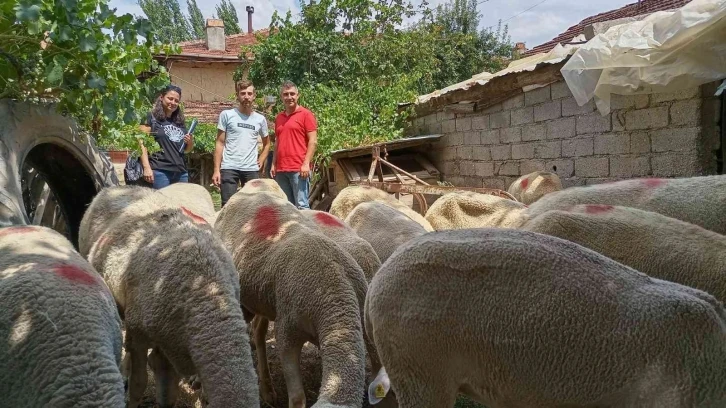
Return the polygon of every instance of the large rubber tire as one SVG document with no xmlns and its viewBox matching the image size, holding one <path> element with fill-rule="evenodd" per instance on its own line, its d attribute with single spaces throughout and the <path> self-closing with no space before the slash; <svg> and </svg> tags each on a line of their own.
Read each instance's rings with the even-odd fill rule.
<svg viewBox="0 0 726 408">
<path fill-rule="evenodd" d="M 37 224 L 54 228 L 65 235 L 77 247 L 79 225 L 85 211 L 93 198 L 102 188 L 119 184 L 113 165 L 97 148 L 94 139 L 80 130 L 74 120 L 56 112 L 54 105 L 38 105 L 5 99 L 0 101 L 0 226 Z"/>
</svg>

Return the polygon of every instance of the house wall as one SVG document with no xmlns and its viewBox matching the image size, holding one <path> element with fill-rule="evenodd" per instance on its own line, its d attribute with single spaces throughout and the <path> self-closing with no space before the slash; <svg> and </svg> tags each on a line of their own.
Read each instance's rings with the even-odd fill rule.
<svg viewBox="0 0 726 408">
<path fill-rule="evenodd" d="M 713 95 L 715 84 L 673 93 L 627 96 L 613 95 L 611 113 L 605 116 L 600 115 L 592 100 L 582 107 L 578 106 L 564 80 L 519 95 L 480 112 L 463 114 L 443 111 L 414 119 L 409 131 L 413 134 L 445 134 L 433 149 L 426 153 L 443 173 L 444 180 L 460 186 L 506 189 L 519 176 L 538 170 L 554 171 L 561 177 L 564 186 L 584 185 L 635 177 L 651 176 L 664 177 L 716 174 L 716 152 L 720 146 L 718 126 L 720 103 Z"/>
<path fill-rule="evenodd" d="M 206 102 L 217 101 L 227 101 L 229 97 L 234 95 L 234 85 L 233 76 L 237 65 L 220 63 L 210 64 L 192 64 L 181 62 L 174 62 L 171 66 L 170 70 L 172 83 L 181 87 L 183 91 L 182 100 Z"/>
</svg>

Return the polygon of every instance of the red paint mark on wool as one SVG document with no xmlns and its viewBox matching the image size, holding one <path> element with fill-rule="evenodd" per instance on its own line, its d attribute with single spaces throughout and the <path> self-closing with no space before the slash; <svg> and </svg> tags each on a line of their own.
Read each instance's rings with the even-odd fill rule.
<svg viewBox="0 0 726 408">
<path fill-rule="evenodd" d="M 35 228 L 28 226 L 12 226 L 14 227 L 10 227 L 0 228 L 0 237 L 7 235 L 14 234 L 30 233 L 34 231 L 36 229 Z"/>
<path fill-rule="evenodd" d="M 263 183 L 259 180 L 253 180 L 249 182 L 250 185 L 255 187 L 263 185 L 261 184 Z"/>
<path fill-rule="evenodd" d="M 76 266 L 70 265 L 59 265 L 52 268 L 53 272 L 59 276 L 64 278 L 72 282 L 77 283 L 88 285 L 94 285 L 98 283 L 97 278 L 93 276 L 91 272 L 86 271 Z"/>
<path fill-rule="evenodd" d="M 646 178 L 641 182 L 648 188 L 656 188 L 660 187 L 665 184 L 666 184 L 666 180 L 665 179 L 653 178 Z"/>
<path fill-rule="evenodd" d="M 589 214 L 600 214 L 609 212 L 613 210 L 615 208 L 611 205 L 593 204 L 587 204 L 589 205 L 585 205 L 585 212 Z"/>
<path fill-rule="evenodd" d="M 252 225 L 252 230 L 254 234 L 260 238 L 267 239 L 274 236 L 279 232 L 280 226 L 280 220 L 278 212 L 273 206 L 261 206 L 256 213 Z"/>
<path fill-rule="evenodd" d="M 529 180 L 530 179 L 526 178 L 522 180 L 521 180 L 520 184 L 520 188 L 522 189 L 526 189 L 529 184 Z"/>
<path fill-rule="evenodd" d="M 330 214 L 323 212 L 315 214 L 315 218 L 317 222 L 323 225 L 335 227 L 343 227 L 343 225 L 338 218 L 335 217 Z"/>
<path fill-rule="evenodd" d="M 200 224 L 206 224 L 206 220 L 202 217 L 194 213 L 188 209 L 182 206 L 181 209 L 184 214 L 192 219 L 195 223 Z"/>
<path fill-rule="evenodd" d="M 99 248 L 102 248 L 109 243 L 110 239 L 107 235 L 102 235 L 99 240 L 98 245 Z"/>
</svg>

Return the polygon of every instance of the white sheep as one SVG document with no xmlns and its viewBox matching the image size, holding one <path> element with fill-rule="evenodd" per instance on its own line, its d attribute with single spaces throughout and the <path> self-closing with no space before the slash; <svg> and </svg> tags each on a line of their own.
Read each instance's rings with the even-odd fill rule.
<svg viewBox="0 0 726 408">
<path fill-rule="evenodd" d="M 519 201 L 528 205 L 538 200 L 543 196 L 550 193 L 561 190 L 563 188 L 559 177 L 554 173 L 543 171 L 537 171 L 521 176 L 510 185 L 507 191 Z"/>
<path fill-rule="evenodd" d="M 384 203 L 377 201 L 368 201 L 357 205 L 349 214 L 345 221 L 359 236 L 371 244 L 381 262 L 385 262 L 388 258 L 399 246 L 413 238 L 428 233 L 421 225 L 397 210 Z"/>
<path fill-rule="evenodd" d="M 94 199 L 84 215 L 84 220 L 103 231 L 91 248 L 88 259 L 102 275 L 113 293 L 125 326 L 125 348 L 130 362 L 129 391 L 129 407 L 137 408 L 147 384 L 146 366 L 148 349 L 152 348 L 152 367 L 172 366 L 175 370 L 156 370 L 157 401 L 162 405 L 173 405 L 180 377 L 197 375 L 212 407 L 259 407 L 259 394 L 252 362 L 247 329 L 239 302 L 239 284 L 235 267 L 230 255 L 202 217 L 180 208 L 161 195 L 151 194 L 129 205 L 107 226 L 94 220 L 106 218 L 101 212 L 110 205 L 106 202 L 118 196 L 112 187 L 101 191 Z"/>
<path fill-rule="evenodd" d="M 342 220 L 329 213 L 320 211 L 303 209 L 301 213 L 315 224 L 325 236 L 331 239 L 353 257 L 364 272 L 367 282 L 369 282 L 377 271 L 381 264 L 380 260 L 375 251 L 369 242 L 362 238 L 349 226 Z"/>
<path fill-rule="evenodd" d="M 254 329 L 259 374 L 263 400 L 269 404 L 274 399 L 267 361 L 265 341 L 268 320 L 274 320 L 277 348 L 283 368 L 290 407 L 301 408 L 306 406 L 299 361 L 302 346 L 307 340 L 319 347 L 322 361 L 322 383 L 318 399 L 313 407 L 360 407 L 365 386 L 365 355 L 362 322 L 362 311 L 367 285 L 363 272 L 354 259 L 330 239 L 321 234 L 299 210 L 285 199 L 268 192 L 246 194 L 240 191 L 231 197 L 216 219 L 215 230 L 231 253 L 238 268 L 243 308 L 259 318 L 259 324 Z"/>
<path fill-rule="evenodd" d="M 523 222 L 522 212 L 527 206 L 519 202 L 493 195 L 462 191 L 458 192 L 447 193 L 435 201 L 428 210 L 426 214 L 426 220 L 437 230 L 493 227 L 502 228 L 515 228 Z"/>
<path fill-rule="evenodd" d="M 652 212 L 626 207 L 592 204 L 574 206 L 570 209 L 548 211 L 526 222 L 520 229 L 555 236 L 579 244 L 655 278 L 672 281 L 708 292 L 726 303 L 726 282 L 723 278 L 726 271 L 726 236 L 713 232 L 692 224 Z"/>
<path fill-rule="evenodd" d="M 124 384 L 120 369 L 122 343 L 121 322 L 113 297 L 100 275 L 76 251 L 67 239 L 52 229 L 36 226 L 0 227 L 0 340 L 0 405 L 10 407 L 124 407 Z"/>
<path fill-rule="evenodd" d="M 104 199 L 95 201 L 95 215 L 92 217 L 83 217 L 79 227 L 79 253 L 86 259 L 92 245 L 104 234 L 105 230 L 127 207 L 143 198 L 155 193 L 152 188 L 132 185 L 123 185 L 102 189 Z"/>
<path fill-rule="evenodd" d="M 341 219 L 346 219 L 356 206 L 362 203 L 374 201 L 384 203 L 404 214 L 422 226 L 427 231 L 434 231 L 434 229 L 424 217 L 384 191 L 367 185 L 354 185 L 343 188 L 331 202 L 330 213 Z"/>
<path fill-rule="evenodd" d="M 207 189 L 200 185 L 192 183 L 175 183 L 156 191 L 160 194 L 170 199 L 170 203 L 186 209 L 192 213 L 201 216 L 208 224 L 213 225 L 215 218 L 215 207 L 211 196 Z"/>
<path fill-rule="evenodd" d="M 584 187 L 573 187 L 549 194 L 531 205 L 526 214 L 530 218 L 549 210 L 564 209 L 577 204 L 603 204 L 630 207 L 654 212 L 694 224 L 722 234 L 726 234 L 726 218 L 722 213 L 726 205 L 726 175 L 666 179 L 652 178 L 633 179 Z"/>
<path fill-rule="evenodd" d="M 260 192 L 268 192 L 285 199 L 287 199 L 286 195 L 277 182 L 273 179 L 252 179 L 245 184 L 239 191 L 248 194 Z"/>
<path fill-rule="evenodd" d="M 402 245 L 379 270 L 370 285 L 365 307 L 365 325 L 372 335 L 401 408 L 452 407 L 459 391 L 489 407 L 711 407 L 726 407 L 726 311 L 716 298 L 696 289 L 650 277 L 581 246 L 558 238 L 522 230 L 489 228 L 442 231 L 427 234 Z"/>
</svg>

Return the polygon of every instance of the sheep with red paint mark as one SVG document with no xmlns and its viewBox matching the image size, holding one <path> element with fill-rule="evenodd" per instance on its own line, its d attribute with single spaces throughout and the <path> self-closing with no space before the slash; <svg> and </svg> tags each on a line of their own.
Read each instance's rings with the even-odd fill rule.
<svg viewBox="0 0 726 408">
<path fill-rule="evenodd" d="M 235 265 L 229 253 L 208 224 L 200 223 L 201 219 L 160 194 L 153 193 L 129 205 L 107 225 L 99 224 L 89 230 L 93 236 L 100 229 L 105 237 L 90 248 L 88 259 L 101 274 L 109 286 L 124 320 L 126 359 L 128 365 L 129 407 L 137 408 L 147 386 L 146 365 L 154 367 L 157 402 L 162 406 L 172 406 L 178 395 L 178 386 L 181 378 L 196 375 L 211 407 L 259 407 L 259 392 L 253 367 L 246 324 L 240 305 L 240 289 Z M 115 187 L 102 190 L 94 199 L 84 215 L 84 219 L 96 220 L 118 193 Z"/>
<path fill-rule="evenodd" d="M 348 216 L 359 204 L 367 202 L 377 202 L 385 204 L 399 211 L 420 225 L 427 231 L 434 231 L 434 229 L 424 217 L 384 191 L 370 186 L 361 186 L 353 185 L 345 188 L 338 193 L 332 202 L 329 212 L 339 218 L 345 220 Z"/>
<path fill-rule="evenodd" d="M 716 298 L 698 289 L 650 277 L 580 245 L 556 237 L 515 229 L 488 228 L 441 231 L 418 237 L 401 246 L 380 269 L 369 286 L 365 309 L 366 331 L 372 335 L 401 408 L 452 407 L 460 391 L 489 407 L 662 407 L 681 408 L 726 406 L 726 311 Z"/>
<path fill-rule="evenodd" d="M 516 201 L 492 195 L 466 191 L 447 193 L 434 202 L 426 213 L 426 218 L 436 230 L 495 227 L 500 228 L 516 228 L 524 221 L 523 215 L 526 205 Z"/>
<path fill-rule="evenodd" d="M 553 192 L 562 190 L 562 185 L 560 179 L 556 173 L 544 171 L 536 171 L 519 177 L 516 181 L 512 182 L 507 191 L 520 202 L 528 205 L 535 202 L 545 195 Z"/>
<path fill-rule="evenodd" d="M 208 190 L 200 185 L 192 183 L 175 183 L 156 191 L 156 193 L 169 198 L 171 203 L 178 205 L 187 211 L 192 218 L 196 217 L 197 221 L 202 221 L 212 226 L 216 217 L 214 204 Z M 203 220 L 198 220 L 200 216 Z"/>
<path fill-rule="evenodd" d="M 66 238 L 54 230 L 38 226 L 0 227 L 0 340 L 0 394 L 3 407 L 124 407 L 124 384 L 120 369 L 122 345 L 121 322 L 113 296 L 101 277 L 86 260 L 81 257 Z"/>
<path fill-rule="evenodd" d="M 548 194 L 528 208 L 525 213 L 529 219 L 550 210 L 564 209 L 577 204 L 606 204 L 636 208 L 657 213 L 691 223 L 721 234 L 726 234 L 726 219 L 723 215 L 723 210 L 726 206 L 726 175 L 716 175 L 665 179 L 666 178 L 644 178 L 624 180 L 611 183 L 582 187 L 574 187 Z"/>
<path fill-rule="evenodd" d="M 369 242 L 362 238 L 348 225 L 344 221 L 329 213 L 320 211 L 303 209 L 305 210 L 300 210 L 302 214 L 314 223 L 324 235 L 330 238 L 353 257 L 364 272 L 367 282 L 369 282 L 375 274 L 380 266 L 381 262 L 374 249 Z"/>
<path fill-rule="evenodd" d="M 656 213 L 633 208 L 598 204 L 574 205 L 566 210 L 554 210 L 545 212 L 527 221 L 520 229 L 563 238 L 593 250 L 653 277 L 684 284 L 707 292 L 726 303 L 726 236 L 714 232 L 692 224 Z"/>
<path fill-rule="evenodd" d="M 269 192 L 245 193 L 241 191 L 232 196 L 220 213 L 214 228 L 234 258 L 239 274 L 243 308 L 256 315 L 260 323 L 254 329 L 260 383 L 264 401 L 272 405 L 274 401 L 265 344 L 269 320 L 274 321 L 277 350 L 281 360 L 290 407 L 304 408 L 306 404 L 299 362 L 302 346 L 307 340 L 319 347 L 322 366 L 322 382 L 315 408 L 332 407 L 361 407 L 365 383 L 365 354 L 362 324 L 362 309 L 367 288 L 367 281 L 361 268 L 354 259 L 332 240 L 321 233 L 316 225 L 285 199 Z"/>
<path fill-rule="evenodd" d="M 356 234 L 368 242 L 377 254 L 380 261 L 384 263 L 388 258 L 399 246 L 415 237 L 428 233 L 421 225 L 394 208 L 380 201 L 369 201 L 357 205 L 349 214 L 345 220 L 346 224 L 350 226 Z"/>
<path fill-rule="evenodd" d="M 240 191 L 246 194 L 250 194 L 260 192 L 266 192 L 271 193 L 279 197 L 287 199 L 287 197 L 284 192 L 279 185 L 274 179 L 254 179 L 247 182 L 239 191 Z"/>
</svg>

